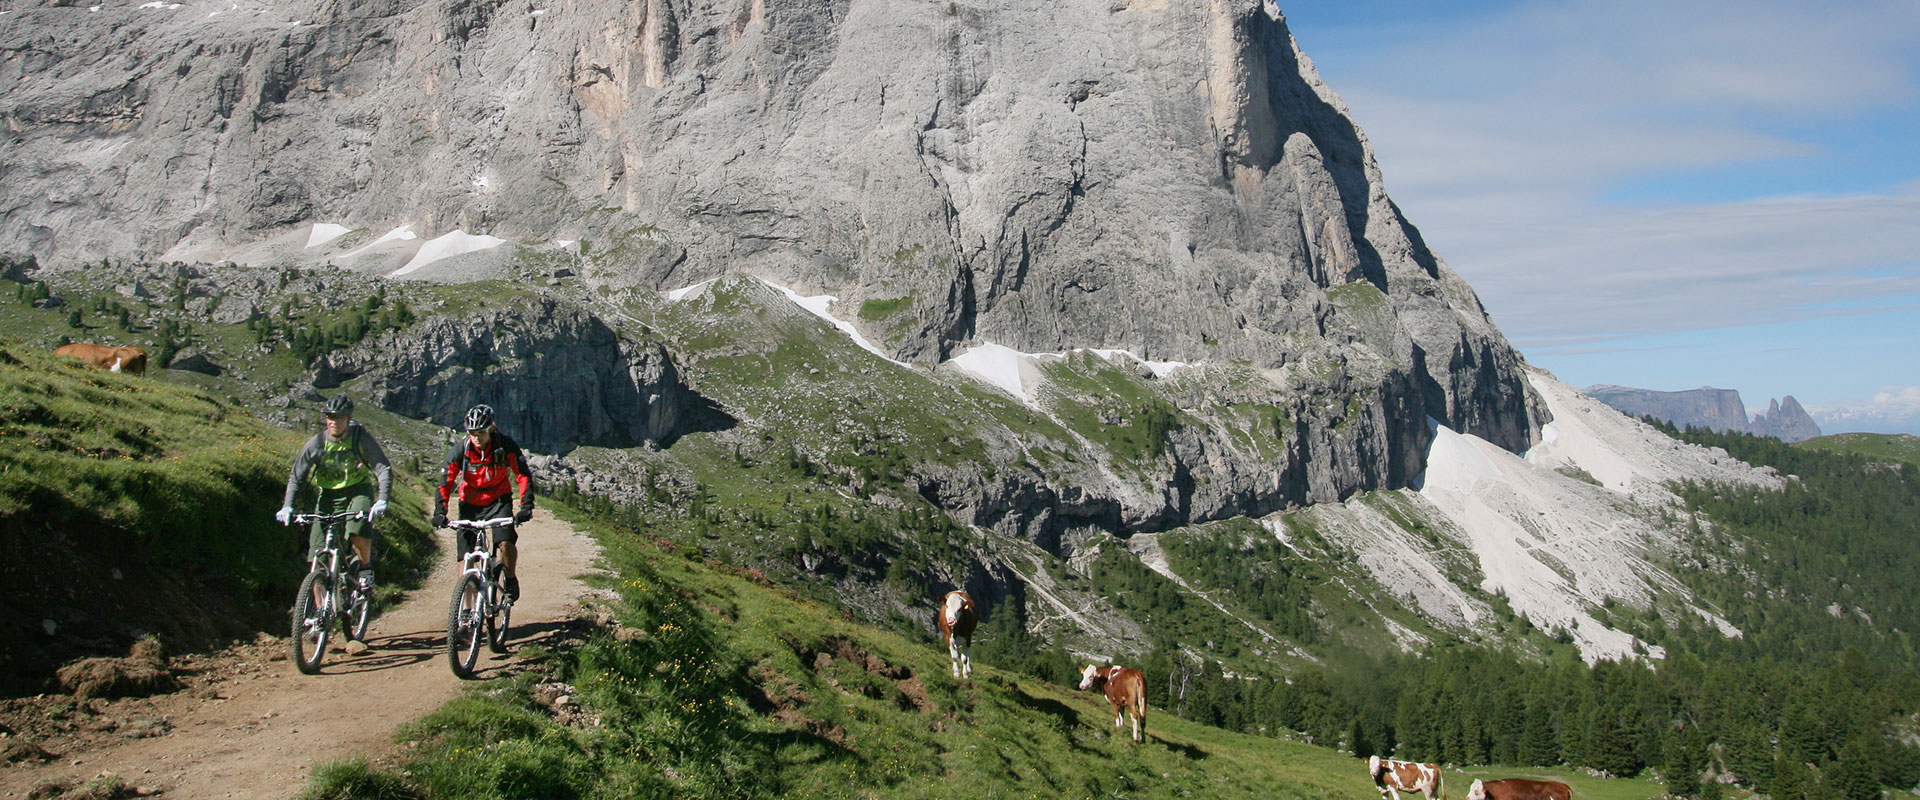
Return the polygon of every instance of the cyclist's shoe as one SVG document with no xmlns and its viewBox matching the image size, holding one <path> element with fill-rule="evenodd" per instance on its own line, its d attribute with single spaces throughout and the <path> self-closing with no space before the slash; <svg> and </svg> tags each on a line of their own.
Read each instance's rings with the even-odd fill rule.
<svg viewBox="0 0 1920 800">
<path fill-rule="evenodd" d="M 508 576 L 505 582 L 506 588 L 510 601 L 515 602 L 520 598 L 520 587 L 516 576 Z"/>
<path fill-rule="evenodd" d="M 358 586 L 362 592 L 370 594 L 374 588 L 375 584 L 375 579 L 373 570 L 369 567 L 363 567 L 358 571 L 357 578 Z"/>
</svg>

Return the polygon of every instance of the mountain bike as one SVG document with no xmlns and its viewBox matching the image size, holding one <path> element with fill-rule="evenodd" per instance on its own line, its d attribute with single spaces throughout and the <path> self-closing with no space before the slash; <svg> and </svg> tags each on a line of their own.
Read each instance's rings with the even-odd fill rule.
<svg viewBox="0 0 1920 800">
<path fill-rule="evenodd" d="M 373 600 L 359 585 L 352 572 L 344 569 L 342 548 L 345 521 L 365 517 L 365 511 L 330 514 L 300 514 L 292 516 L 294 526 L 320 522 L 325 532 L 324 544 L 310 555 L 310 570 L 301 583 L 294 602 L 291 619 L 291 647 L 295 664 L 302 673 L 313 674 L 318 671 L 334 622 L 339 620 L 343 632 L 350 641 L 364 640 Z"/>
<path fill-rule="evenodd" d="M 471 531 L 473 545 L 463 558 L 463 570 L 456 584 L 449 610 L 447 643 L 449 660 L 454 673 L 464 679 L 471 679 L 482 639 L 494 653 L 505 653 L 512 604 L 500 576 L 505 567 L 493 556 L 489 530 L 512 526 L 516 521 L 511 516 L 479 521 L 453 520 L 448 523 L 450 528 Z"/>
</svg>

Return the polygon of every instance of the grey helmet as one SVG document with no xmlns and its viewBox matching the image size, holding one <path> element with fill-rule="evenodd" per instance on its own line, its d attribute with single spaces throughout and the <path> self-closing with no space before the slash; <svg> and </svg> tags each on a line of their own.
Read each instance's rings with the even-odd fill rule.
<svg viewBox="0 0 1920 800">
<path fill-rule="evenodd" d="M 350 397 L 344 394 L 339 394 L 327 399 L 320 409 L 324 416 L 343 416 L 352 417 L 354 410 L 354 404 Z"/>
<path fill-rule="evenodd" d="M 472 407 L 466 414 L 464 420 L 464 430 L 473 431 L 490 429 L 494 423 L 495 417 L 493 409 L 489 405 L 482 404 Z"/>
</svg>

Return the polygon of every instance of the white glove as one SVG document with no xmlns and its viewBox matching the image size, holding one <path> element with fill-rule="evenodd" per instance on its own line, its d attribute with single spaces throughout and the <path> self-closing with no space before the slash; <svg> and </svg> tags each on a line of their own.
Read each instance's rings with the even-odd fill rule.
<svg viewBox="0 0 1920 800">
<path fill-rule="evenodd" d="M 376 501 L 367 512 L 369 520 L 376 519 L 386 513 L 388 505 L 386 501 Z"/>
<path fill-rule="evenodd" d="M 291 518 L 293 514 L 293 510 L 291 506 L 284 506 L 275 513 L 275 518 L 280 524 L 285 525 L 291 524 Z"/>
</svg>

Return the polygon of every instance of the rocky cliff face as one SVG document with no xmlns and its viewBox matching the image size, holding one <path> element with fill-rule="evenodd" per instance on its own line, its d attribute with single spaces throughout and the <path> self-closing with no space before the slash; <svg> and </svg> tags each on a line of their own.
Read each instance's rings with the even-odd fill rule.
<svg viewBox="0 0 1920 800">
<path fill-rule="evenodd" d="M 194 6 L 26 7 L 0 19 L 0 116 L 12 136 L 0 145 L 0 245 L 58 265 L 112 254 L 218 258 L 229 249 L 325 221 L 378 232 L 409 224 L 423 236 L 459 229 L 530 243 L 583 239 L 587 281 L 603 288 L 672 288 L 734 270 L 902 310 L 861 324 L 899 358 L 938 362 L 967 342 L 991 341 L 1035 353 L 1083 346 L 1127 348 L 1148 358 L 1249 363 L 1290 383 L 1374 398 L 1386 432 L 1368 470 L 1389 477 L 1424 450 L 1426 416 L 1516 450 L 1534 441 L 1546 413 L 1469 287 L 1432 254 L 1388 198 L 1367 140 L 1292 40 L 1279 9 L 1257 0 L 889 3 L 848 0 L 744 0 L 532 5 L 467 0 L 300 0 Z M 353 260 L 343 247 L 291 248 L 285 260 Z M 1342 308 L 1340 292 L 1361 284 L 1379 296 L 1369 309 Z"/>
<path fill-rule="evenodd" d="M 617 448 L 658 443 L 677 432 L 690 399 L 667 352 L 657 344 L 624 343 L 603 321 L 577 306 L 541 296 L 516 307 L 435 317 L 371 343 L 320 357 L 315 367 L 321 389 L 360 378 L 356 385 L 385 409 L 458 429 L 467 409 L 480 402 L 492 405 L 503 414 L 501 425 L 523 446 L 547 452 L 563 452 L 580 443 Z"/>
</svg>

